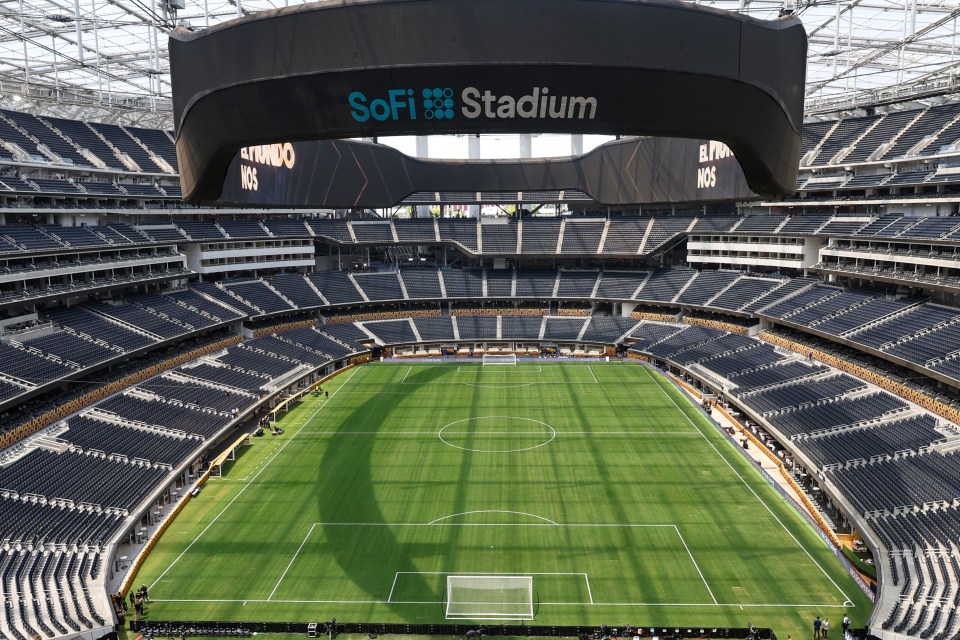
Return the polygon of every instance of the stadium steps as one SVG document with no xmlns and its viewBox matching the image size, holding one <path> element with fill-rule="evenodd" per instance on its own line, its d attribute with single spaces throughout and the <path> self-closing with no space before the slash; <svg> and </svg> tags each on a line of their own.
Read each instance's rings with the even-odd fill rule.
<svg viewBox="0 0 960 640">
<path fill-rule="evenodd" d="M 59 164 L 62 163 L 62 159 L 48 147 L 24 129 L 20 127 L 11 119 L 0 113 L 0 120 L 3 120 L 6 124 L 14 129 L 35 145 L 35 148 L 39 153 L 39 155 L 47 156 L 48 160 Z M 28 149 L 23 149 L 14 142 L 7 141 L 8 144 L 12 145 L 23 152 L 28 156 L 36 156 L 38 153 L 31 153 Z"/>
<path fill-rule="evenodd" d="M 496 340 L 502 340 L 502 323 L 503 317 L 499 314 L 496 318 Z"/>
<path fill-rule="evenodd" d="M 926 303 L 922 300 L 917 300 L 915 303 L 867 323 L 844 332 L 839 335 L 845 338 L 852 337 L 861 332 L 886 322 L 893 320 L 914 310 L 919 306 Z"/>
<path fill-rule="evenodd" d="M 166 161 L 166 160 L 159 156 L 148 146 L 128 129 L 124 125 L 119 125 L 121 130 L 125 132 L 133 141 L 145 151 L 151 160 L 163 172 L 171 174 L 176 174 L 179 172 Z"/>
<path fill-rule="evenodd" d="M 794 297 L 806 291 L 814 286 L 816 282 L 811 280 L 806 286 L 801 287 L 787 295 L 783 297 L 776 296 L 776 292 L 789 284 L 790 280 L 785 280 L 781 285 L 771 290 L 744 307 L 748 306 L 766 297 L 774 297 L 771 301 L 753 310 L 753 313 L 762 313 L 768 308 Z"/>
<path fill-rule="evenodd" d="M 602 254 L 603 252 L 606 239 L 610 226 L 610 219 L 605 220 L 599 243 L 597 249 L 597 254 Z"/>
<path fill-rule="evenodd" d="M 551 294 L 551 297 L 555 298 L 559 298 L 560 274 L 559 269 L 556 273 L 556 275 L 554 283 Z"/>
<path fill-rule="evenodd" d="M 541 321 L 540 329 L 538 335 L 538 340 L 543 340 L 545 334 L 547 317 L 545 315 Z"/>
<path fill-rule="evenodd" d="M 438 276 L 440 292 L 442 298 L 444 299 L 448 298 L 445 283 L 443 276 L 443 270 L 438 270 L 437 272 Z"/>
<path fill-rule="evenodd" d="M 714 295 L 704 302 L 702 306 L 711 306 L 712 301 L 724 293 L 738 282 L 739 282 L 742 276 L 738 276 Z"/>
<path fill-rule="evenodd" d="M 522 255 L 522 234 L 523 222 L 522 217 L 517 223 L 517 236 L 516 245 L 514 249 L 517 255 Z"/>
<path fill-rule="evenodd" d="M 239 309 L 229 305 L 222 301 L 214 297 L 208 295 L 202 291 L 197 289 L 192 289 L 195 294 L 199 295 L 209 302 L 210 302 L 231 312 L 238 317 L 244 317 L 248 315 L 248 312 L 239 310 Z"/>
<path fill-rule="evenodd" d="M 357 281 L 352 273 L 348 272 L 347 276 L 349 280 L 354 286 L 365 302 L 370 302 L 370 300 Z"/>
<path fill-rule="evenodd" d="M 819 155 L 826 140 L 830 138 L 837 128 L 841 125 L 842 119 L 838 119 L 825 133 L 820 139 L 818 143 L 812 148 L 801 158 L 800 165 L 804 167 L 811 166 Z"/>
<path fill-rule="evenodd" d="M 383 346 L 384 344 L 377 336 L 367 329 L 363 322 L 355 322 L 354 325 L 366 334 L 373 343 L 378 345 Z"/>
<path fill-rule="evenodd" d="M 324 306 L 329 306 L 330 303 L 316 286 L 310 278 L 304 277 L 304 279 L 308 287 L 317 295 L 319 299 L 323 302 Z"/>
<path fill-rule="evenodd" d="M 400 242 L 396 230 L 396 228 L 392 220 L 389 220 L 388 223 L 392 238 L 394 243 L 399 244 Z"/>
<path fill-rule="evenodd" d="M 592 322 L 592 318 L 588 317 L 581 328 L 577 335 L 576 340 L 578 342 L 582 341 L 585 333 Z"/>
<path fill-rule="evenodd" d="M 398 270 L 397 276 L 402 294 L 404 300 L 409 300 L 410 298 L 406 288 L 404 280 L 401 273 Z"/>
<path fill-rule="evenodd" d="M 517 297 L 517 270 L 513 270 L 512 274 L 511 283 L 511 297 Z"/>
<path fill-rule="evenodd" d="M 848 145 L 837 152 L 832 158 L 828 159 L 827 165 L 832 165 L 841 163 L 848 155 L 854 151 L 859 143 L 875 128 L 886 118 L 883 117 L 877 117 L 859 136 Z"/>
<path fill-rule="evenodd" d="M 414 336 L 419 344 L 420 343 L 424 342 L 421 336 L 415 323 L 412 318 L 406 318 L 407 321 L 412 330 Z"/>
<path fill-rule="evenodd" d="M 314 326 L 310 329 L 316 332 L 322 336 L 337 344 L 341 345 L 344 349 L 349 349 L 351 353 L 356 351 L 356 346 L 347 343 L 339 339 L 333 335 L 323 332 L 321 327 Z M 355 324 L 354 322 L 349 324 Z"/>
<path fill-rule="evenodd" d="M 451 321 L 454 339 L 456 341 L 460 341 L 459 328 L 457 322 L 457 316 L 452 314 L 450 317 Z"/>
<path fill-rule="evenodd" d="M 292 300 L 287 297 L 281 292 L 273 286 L 271 282 L 262 278 L 258 279 L 265 285 L 267 289 L 268 289 L 274 293 L 284 301 L 293 309 L 299 309 L 300 307 Z"/>
<path fill-rule="evenodd" d="M 652 277 L 655 271 L 654 269 L 651 269 L 643 279 L 636 289 L 632 292 L 631 299 L 634 300 L 638 300 L 639 293 L 640 293 Z"/>
<path fill-rule="evenodd" d="M 137 173 L 146 172 L 148 168 L 141 169 L 133 159 L 125 153 L 120 150 L 104 135 L 97 129 L 88 122 L 82 120 L 82 124 L 91 130 L 95 136 L 101 140 L 113 153 L 116 159 L 120 161 L 128 171 Z"/>
<path fill-rule="evenodd" d="M 928 109 L 919 109 L 917 115 L 903 127 L 892 137 L 884 143 L 879 145 L 877 150 L 868 157 L 868 161 L 875 161 L 880 159 L 890 150 L 895 147 L 898 140 L 920 120 L 927 114 Z"/>
<path fill-rule="evenodd" d="M 441 242 L 438 219 L 434 218 L 433 219 L 434 237 L 434 241 L 438 243 Z"/>
<path fill-rule="evenodd" d="M 356 244 L 358 241 L 351 222 L 348 221 L 346 226 L 352 243 Z"/>
<path fill-rule="evenodd" d="M 651 217 L 645 231 L 640 243 L 638 247 L 637 253 L 639 256 L 643 254 L 651 232 L 654 225 L 655 218 Z"/>
<path fill-rule="evenodd" d="M 674 304 L 678 299 L 689 288 L 698 280 L 701 273 L 701 271 L 696 271 L 692 277 L 678 290 L 676 294 L 669 302 Z"/>
<path fill-rule="evenodd" d="M 560 226 L 557 243 L 554 253 L 558 254 L 562 254 L 562 249 L 564 234 L 566 228 L 567 220 L 563 219 Z"/>
</svg>

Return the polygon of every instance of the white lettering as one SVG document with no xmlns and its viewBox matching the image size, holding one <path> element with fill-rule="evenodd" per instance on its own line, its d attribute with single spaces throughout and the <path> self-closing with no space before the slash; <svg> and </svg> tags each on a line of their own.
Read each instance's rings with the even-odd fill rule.
<svg viewBox="0 0 960 640">
<path fill-rule="evenodd" d="M 475 87 L 466 87 L 461 93 L 462 103 L 461 114 L 468 119 L 474 119 L 482 116 L 489 119 L 512 119 L 518 117 L 526 119 L 595 119 L 598 103 L 595 97 L 551 95 L 549 87 L 533 87 L 530 93 L 523 95 L 518 98 L 510 95 L 497 95 L 488 90 L 481 90 Z"/>
</svg>

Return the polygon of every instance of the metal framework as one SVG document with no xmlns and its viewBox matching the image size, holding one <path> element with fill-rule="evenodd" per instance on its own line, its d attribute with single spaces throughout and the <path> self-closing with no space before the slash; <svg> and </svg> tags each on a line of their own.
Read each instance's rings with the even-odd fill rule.
<svg viewBox="0 0 960 640">
<path fill-rule="evenodd" d="M 0 107 L 75 117 L 170 128 L 170 89 L 166 34 L 178 25 L 200 29 L 250 13 L 295 4 L 302 0 L 179 0 L 186 7 L 177 11 L 169 6 L 178 0 L 0 0 Z M 931 101 L 960 90 L 960 58 L 958 54 L 957 28 L 960 0 L 702 0 L 707 5 L 769 19 L 787 13 L 797 13 L 806 25 L 810 40 L 807 80 L 807 114 L 813 115 L 910 100 Z"/>
</svg>

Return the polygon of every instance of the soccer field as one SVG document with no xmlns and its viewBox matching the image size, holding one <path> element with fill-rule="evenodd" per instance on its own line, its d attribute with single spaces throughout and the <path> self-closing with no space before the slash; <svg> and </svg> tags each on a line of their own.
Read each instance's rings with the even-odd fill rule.
<svg viewBox="0 0 960 640">
<path fill-rule="evenodd" d="M 151 553 L 136 580 L 152 587 L 148 619 L 267 621 L 443 622 L 447 576 L 515 575 L 533 577 L 535 624 L 580 624 L 702 626 L 771 626 L 779 634 L 806 634 L 815 615 L 830 617 L 836 626 L 846 611 L 857 627 L 865 622 L 871 604 L 819 537 L 683 394 L 654 370 L 632 363 L 521 364 L 517 366 L 366 364 L 328 382 L 329 399 L 309 398 L 284 418 L 285 436 L 256 439 L 221 478 L 215 478 L 182 512 Z"/>
</svg>

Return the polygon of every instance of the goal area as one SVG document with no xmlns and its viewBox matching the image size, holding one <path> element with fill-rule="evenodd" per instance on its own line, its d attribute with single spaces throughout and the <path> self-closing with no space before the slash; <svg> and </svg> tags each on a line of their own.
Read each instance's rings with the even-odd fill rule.
<svg viewBox="0 0 960 640">
<path fill-rule="evenodd" d="M 517 363 L 517 358 L 516 354 L 482 354 L 482 366 L 493 365 L 511 365 L 515 366 Z"/>
<path fill-rule="evenodd" d="M 480 576 L 452 575 L 447 577 L 447 594 L 445 615 L 447 619 L 500 620 L 534 619 L 533 589 L 533 576 L 515 576 L 493 575 Z"/>
</svg>

